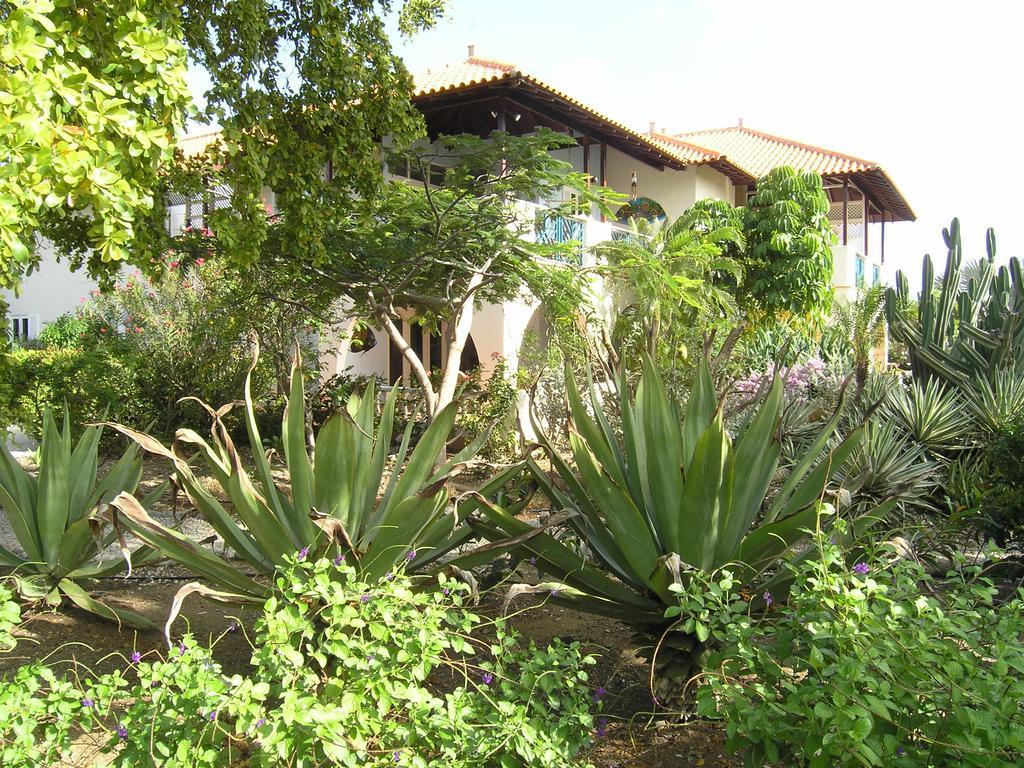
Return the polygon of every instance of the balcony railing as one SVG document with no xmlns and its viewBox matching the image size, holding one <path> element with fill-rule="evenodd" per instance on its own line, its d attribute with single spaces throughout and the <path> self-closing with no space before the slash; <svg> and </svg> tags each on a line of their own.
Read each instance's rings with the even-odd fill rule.
<svg viewBox="0 0 1024 768">
<path fill-rule="evenodd" d="M 553 258 L 558 261 L 582 266 L 583 260 L 583 253 L 586 236 L 586 222 L 583 217 L 571 216 L 540 209 L 536 213 L 535 226 L 535 232 L 536 242 L 544 244 L 557 245 L 571 244 L 569 251 L 556 253 Z"/>
</svg>

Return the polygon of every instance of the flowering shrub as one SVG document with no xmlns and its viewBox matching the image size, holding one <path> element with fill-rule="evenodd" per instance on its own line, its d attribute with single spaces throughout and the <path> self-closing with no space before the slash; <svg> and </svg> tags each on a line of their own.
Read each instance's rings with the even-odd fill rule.
<svg viewBox="0 0 1024 768">
<path fill-rule="evenodd" d="M 311 561 L 299 556 L 283 571 L 256 627 L 251 676 L 225 676 L 209 650 L 187 636 L 162 659 L 132 655 L 123 671 L 101 677 L 79 689 L 56 680 L 49 671 L 20 671 L 13 684 L 0 688 L 0 707 L 15 700 L 23 715 L 0 709 L 0 742 L 15 745 L 3 755 L 5 768 L 38 765 L 66 753 L 69 732 L 79 729 L 101 737 L 114 766 L 319 766 L 566 767 L 599 729 L 589 711 L 602 697 L 588 688 L 586 666 L 594 661 L 581 655 L 577 644 L 520 648 L 517 637 L 499 621 L 488 627 L 464 607 L 465 586 L 440 578 L 436 591 L 413 591 L 406 576 L 394 572 L 378 584 L 362 583 L 342 559 Z"/>
<path fill-rule="evenodd" d="M 786 395 L 790 397 L 799 396 L 807 396 L 815 386 L 819 384 L 826 376 L 826 365 L 820 358 L 814 358 L 802 363 L 796 363 L 779 371 L 784 383 Z M 746 377 L 735 382 L 735 389 L 738 393 L 752 395 L 763 389 L 766 391 L 775 374 L 775 370 L 770 369 L 765 371 L 751 373 Z"/>
<path fill-rule="evenodd" d="M 710 661 L 697 693 L 699 712 L 726 720 L 729 747 L 745 751 L 748 765 L 780 762 L 788 767 L 903 766 L 910 768 L 949 766 L 1015 766 L 1024 747 L 1024 651 L 1020 642 L 1024 624 L 1024 589 L 1006 603 L 997 604 L 995 587 L 974 568 L 962 566 L 941 582 L 933 582 L 916 562 L 900 561 L 888 565 L 867 557 L 849 566 L 838 548 L 819 538 L 820 559 L 792 567 L 793 587 L 785 606 L 768 592 L 751 599 L 737 594 L 732 577 L 724 570 L 716 577 L 697 575 L 681 593 L 679 612 L 704 626 L 722 648 Z"/>
</svg>

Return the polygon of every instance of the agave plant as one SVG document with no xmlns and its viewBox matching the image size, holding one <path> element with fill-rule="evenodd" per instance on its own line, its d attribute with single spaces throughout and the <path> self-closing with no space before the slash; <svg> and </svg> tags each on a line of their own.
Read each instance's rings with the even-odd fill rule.
<svg viewBox="0 0 1024 768">
<path fill-rule="evenodd" d="M 861 430 L 855 430 L 833 448 L 829 446 L 839 415 L 826 422 L 784 479 L 776 478 L 781 450 L 778 431 L 784 392 L 778 377 L 752 417 L 735 437 L 728 433 L 707 362 L 701 364 L 685 412 L 669 395 L 650 361 L 646 359 L 634 399 L 620 383 L 621 440 L 603 413 L 600 390 L 591 386 L 589 408 L 571 380 L 567 389 L 573 466 L 555 451 L 539 424 L 534 424 L 560 483 L 556 483 L 535 461 L 528 462 L 535 480 L 555 504 L 574 513 L 569 520 L 591 555 L 586 558 L 545 531 L 519 545 L 535 558 L 539 569 L 556 579 L 536 588 L 579 609 L 629 622 L 643 634 L 658 636 L 673 623 L 665 618 L 665 609 L 677 604 L 673 590 L 692 569 L 715 570 L 728 564 L 754 596 L 763 594 L 780 559 L 816 525 L 834 468 L 844 463 L 860 444 Z M 665 634 L 656 658 L 659 699 L 678 692 L 695 667 L 707 635 Z M 487 538 L 498 539 L 527 534 L 530 525 L 489 504 L 474 525 Z"/>
<path fill-rule="evenodd" d="M 478 449 L 486 432 L 457 455 L 444 462 L 445 447 L 455 416 L 454 404 L 440 411 L 410 451 L 413 421 L 409 422 L 387 474 L 395 417 L 396 389 L 388 395 L 378 422 L 376 418 L 377 396 L 372 380 L 362 395 L 353 394 L 344 409 L 328 418 L 315 437 L 311 459 L 307 450 L 302 368 L 296 357 L 281 429 L 290 493 L 277 485 L 256 424 L 248 376 L 244 392 L 245 423 L 255 465 L 249 474 L 223 420 L 231 405 L 216 411 L 207 407 L 213 422 L 209 441 L 189 429 L 179 429 L 171 449 L 149 436 L 121 426 L 115 427 L 148 451 L 170 460 L 174 467 L 174 479 L 200 514 L 255 574 L 255 578 L 186 537 L 152 519 L 141 504 L 125 493 L 114 501 L 113 523 L 126 526 L 134 535 L 214 585 L 208 595 L 217 599 L 260 601 L 270 594 L 270 577 L 287 556 L 314 557 L 344 557 L 368 579 L 379 579 L 401 562 L 415 572 L 472 536 L 469 527 L 459 525 L 447 488 L 450 479 Z M 196 458 L 213 476 L 230 501 L 231 511 L 205 486 L 191 465 Z M 195 449 L 196 457 L 186 458 L 187 451 Z"/>
<path fill-rule="evenodd" d="M 117 539 L 113 531 L 99 536 L 94 514 L 120 493 L 134 493 L 142 476 L 142 462 L 138 448 L 133 445 L 99 479 L 98 474 L 98 451 L 102 428 L 89 426 L 76 443 L 72 438 L 67 412 L 60 430 L 49 411 L 44 412 L 38 476 L 33 475 L 18 463 L 4 442 L 0 441 L 0 504 L 22 551 L 0 547 L 0 568 L 11 576 L 21 598 L 59 607 L 66 599 L 75 605 L 108 620 L 139 628 L 151 628 L 153 623 L 138 614 L 103 603 L 88 594 L 93 581 L 119 573 L 126 565 L 124 557 L 95 561 Z M 154 560 L 154 553 L 147 546 L 128 559 L 138 564 Z M 155 500 L 162 488 L 147 498 L 147 504 Z"/>
</svg>

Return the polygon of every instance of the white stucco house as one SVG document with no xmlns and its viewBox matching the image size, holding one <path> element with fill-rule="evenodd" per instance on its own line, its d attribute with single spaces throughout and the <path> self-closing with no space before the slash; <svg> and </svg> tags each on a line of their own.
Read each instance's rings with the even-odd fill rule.
<svg viewBox="0 0 1024 768">
<path fill-rule="evenodd" d="M 639 209 L 675 218 L 698 200 L 711 197 L 740 206 L 756 188 L 756 181 L 774 168 L 786 165 L 821 173 L 832 204 L 829 216 L 837 232 L 834 281 L 838 295 L 853 296 L 858 286 L 878 282 L 885 255 L 885 225 L 914 219 L 914 212 L 884 170 L 876 163 L 739 126 L 681 133 L 633 130 L 513 65 L 476 56 L 472 47 L 466 60 L 419 75 L 412 101 L 425 118 L 429 136 L 469 132 L 485 136 L 495 129 L 525 134 L 543 125 L 571 136 L 577 144 L 554 153 L 594 180 L 635 199 L 629 214 Z M 32 337 L 48 322 L 77 306 L 94 286 L 48 255 L 41 269 L 26 279 L 20 297 L 10 297 L 12 329 L 16 337 Z M 497 355 L 506 360 L 510 370 L 516 370 L 528 330 L 543 334 L 543 318 L 528 300 L 480 307 L 475 315 L 464 363 L 489 368 Z M 378 374 L 393 385 L 409 381 L 409 368 L 384 332 L 375 332 L 375 344 L 364 344 L 362 352 L 352 349 L 346 335 L 323 344 L 324 373 Z M 579 241 L 579 264 L 588 264 L 590 246 L 622 235 L 627 226 L 594 210 L 549 222 L 532 236 L 562 242 Z M 167 224 L 173 233 L 188 225 L 201 226 L 209 209 L 226 203 L 213 189 L 203 199 L 169 201 Z M 441 364 L 439 346 L 419 324 L 404 323 L 405 337 L 431 366 Z M 185 138 L 180 145 L 186 154 L 201 152 L 217 138 L 215 132 Z M 527 214 L 539 203 L 523 202 Z M 267 190 L 267 203 L 273 205 L 273 193 Z M 381 169 L 394 178 L 394 169 Z"/>
</svg>

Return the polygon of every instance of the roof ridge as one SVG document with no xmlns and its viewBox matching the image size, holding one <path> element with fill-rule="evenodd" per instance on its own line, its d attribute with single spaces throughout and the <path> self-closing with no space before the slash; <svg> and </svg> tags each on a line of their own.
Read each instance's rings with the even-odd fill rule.
<svg viewBox="0 0 1024 768">
<path fill-rule="evenodd" d="M 518 69 L 517 64 L 506 62 L 501 60 L 477 56 L 473 55 L 466 58 L 462 63 L 480 66 L 499 68 L 510 72 Z M 446 64 L 445 67 L 452 66 L 458 66 L 459 63 Z"/>
<path fill-rule="evenodd" d="M 682 145 L 699 151 L 716 159 L 722 159 L 726 156 L 718 151 L 693 142 L 685 141 L 673 135 L 655 131 L 651 131 L 649 137 Z"/>
<path fill-rule="evenodd" d="M 879 163 L 867 159 L 819 146 L 791 139 L 744 126 L 727 126 L 729 127 L 683 132 L 676 135 L 681 136 L 712 133 L 733 132 L 747 133 L 757 137 L 799 148 L 862 164 L 875 170 L 880 167 Z"/>
</svg>

